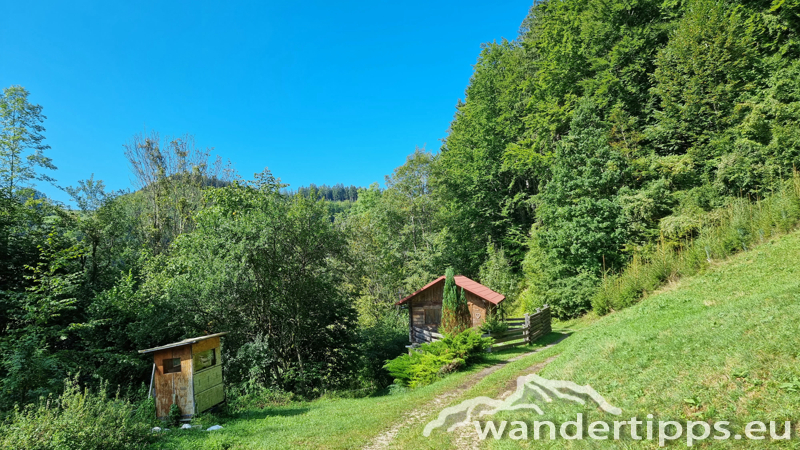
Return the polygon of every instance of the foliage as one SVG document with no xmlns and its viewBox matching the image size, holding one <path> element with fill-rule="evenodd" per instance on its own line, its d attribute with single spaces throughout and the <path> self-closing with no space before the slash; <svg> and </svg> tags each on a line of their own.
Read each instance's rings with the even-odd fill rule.
<svg viewBox="0 0 800 450">
<path fill-rule="evenodd" d="M 447 268 L 445 272 L 445 281 L 443 289 L 442 314 L 440 329 L 443 333 L 448 333 L 458 327 L 456 315 L 459 302 L 457 295 L 457 290 L 454 278 L 454 270 L 451 268 Z"/>
<path fill-rule="evenodd" d="M 502 318 L 499 314 L 495 313 L 488 313 L 486 319 L 479 329 L 484 333 L 501 334 L 508 330 L 508 324 L 502 320 Z"/>
<path fill-rule="evenodd" d="M 355 202 L 358 198 L 358 191 L 364 188 L 359 188 L 353 185 L 347 186 L 347 187 L 340 183 L 330 186 L 323 184 L 318 186 L 312 183 L 307 187 L 299 187 L 296 193 L 305 196 L 310 197 L 315 199 L 319 198 L 334 202 Z"/>
<path fill-rule="evenodd" d="M 457 334 L 448 334 L 441 340 L 423 344 L 417 349 L 409 354 L 405 354 L 387 362 L 384 366 L 394 378 L 396 384 L 413 388 L 420 387 L 431 383 L 441 376 L 458 370 L 479 359 L 485 350 L 493 341 L 489 338 L 482 338 L 480 333 L 472 329 L 468 329 Z"/>
<path fill-rule="evenodd" d="M 710 212 L 700 218 L 701 222 L 699 235 L 694 239 L 677 244 L 662 238 L 653 252 L 644 255 L 637 253 L 623 271 L 604 278 L 599 290 L 592 300 L 593 309 L 600 314 L 630 306 L 666 282 L 681 276 L 692 275 L 705 268 L 715 260 L 723 259 L 761 243 L 774 236 L 795 228 L 800 222 L 800 174 L 795 172 L 793 178 L 785 183 L 780 190 L 754 204 L 743 199 L 734 199 L 726 206 Z"/>
<path fill-rule="evenodd" d="M 182 416 L 180 408 L 175 402 L 170 406 L 167 418 L 168 425 L 176 427 L 180 424 L 181 416 Z"/>
<path fill-rule="evenodd" d="M 541 158 L 537 155 L 526 158 L 527 165 L 505 162 L 504 152 L 518 144 L 526 129 L 525 116 L 528 93 L 525 80 L 531 69 L 525 53 L 518 43 L 504 41 L 483 45 L 463 101 L 459 101 L 454 119 L 437 160 L 437 184 L 447 215 L 449 238 L 449 263 L 458 267 L 465 276 L 475 276 L 485 257 L 483 243 L 488 240 L 505 248 L 512 260 L 518 261 L 523 253 L 524 234 L 535 218 L 529 202 L 532 194 L 536 193 L 542 172 Z"/>
<path fill-rule="evenodd" d="M 37 168 L 56 170 L 50 158 L 45 156 L 44 151 L 50 147 L 43 143 L 45 130 L 42 124 L 46 117 L 42 115 L 42 106 L 31 104 L 28 100 L 29 92 L 20 86 L 13 86 L 4 89 L 0 99 L 0 180 L 5 196 L 13 196 L 19 188 L 24 188 L 32 180 L 53 181 L 50 177 L 36 172 Z"/>
<path fill-rule="evenodd" d="M 178 237 L 170 255 L 161 263 L 163 271 L 148 281 L 156 292 L 161 292 L 182 308 L 184 322 L 199 330 L 232 332 L 225 338 L 232 366 L 228 376 L 235 382 L 259 374 L 261 383 L 287 390 L 310 393 L 345 383 L 351 375 L 355 361 L 355 312 L 339 287 L 340 278 L 331 268 L 333 259 L 347 259 L 345 242 L 328 221 L 324 203 L 301 196 L 287 197 L 280 194 L 280 183 L 266 171 L 257 181 L 247 184 L 235 182 L 228 186 L 207 191 L 206 200 L 210 205 L 196 215 L 197 228 Z M 246 343 L 253 343 L 258 350 L 249 357 L 243 356 Z"/>
<path fill-rule="evenodd" d="M 138 197 L 142 200 L 139 214 L 145 219 L 140 222 L 142 237 L 154 253 L 159 253 L 165 250 L 179 234 L 193 230 L 194 225 L 193 216 L 200 209 L 203 195 L 202 188 L 206 186 L 221 186 L 227 184 L 232 177 L 232 169 L 218 157 L 213 163 L 209 162 L 211 149 L 198 149 L 195 145 L 194 138 L 188 135 L 178 138 L 167 138 L 162 141 L 158 133 L 152 131 L 150 135 L 137 134 L 125 146 L 125 154 L 140 189 Z"/>
<path fill-rule="evenodd" d="M 549 302 L 560 317 L 573 317 L 588 310 L 604 271 L 616 271 L 656 244 L 668 225 L 691 225 L 700 215 L 738 195 L 765 196 L 798 162 L 797 56 L 799 51 L 796 3 L 715 2 L 710 0 L 679 2 L 590 3 L 571 0 L 535 3 L 516 41 L 484 46 L 437 163 L 441 179 L 436 180 L 455 242 L 448 252 L 468 274 L 493 255 L 475 247 L 476 237 L 504 249 L 514 272 L 522 271 L 520 312 Z M 537 220 L 536 236 L 524 237 Z M 695 199 L 700 209 L 684 208 Z"/>
<path fill-rule="evenodd" d="M 347 241 L 351 254 L 358 256 L 354 264 L 341 268 L 349 295 L 354 296 L 359 315 L 359 321 L 367 325 L 374 323 L 382 314 L 391 314 L 395 302 L 415 291 L 440 275 L 440 268 L 447 257 L 444 250 L 448 245 L 448 230 L 443 227 L 443 215 L 431 180 L 435 178 L 433 165 L 434 155 L 423 149 L 417 149 L 407 158 L 407 162 L 386 179 L 387 188 L 382 190 L 375 184 L 359 191 L 358 200 L 349 211 L 337 217 L 336 221 Z"/>
<path fill-rule="evenodd" d="M 43 397 L 36 403 L 21 407 L 16 407 L 4 424 L 0 425 L 0 448 L 20 450 L 29 449 L 130 449 L 139 448 L 155 439 L 150 430 L 155 424 L 155 407 L 152 398 L 132 403 L 115 396 L 108 395 L 107 384 L 102 384 L 96 392 L 80 387 L 75 379 L 67 379 L 63 393 L 56 397 Z"/>
<path fill-rule="evenodd" d="M 393 380 L 384 367 L 385 361 L 393 359 L 407 351 L 406 347 L 409 338 L 408 321 L 407 315 L 396 313 L 392 314 L 385 314 L 373 325 L 359 328 L 358 351 L 360 359 L 359 382 L 367 388 L 383 388 L 391 384 Z"/>
<path fill-rule="evenodd" d="M 445 283 L 443 289 L 443 296 L 441 324 L 439 330 L 443 333 L 451 333 L 456 334 L 465 330 L 471 326 L 471 318 L 469 314 L 468 305 L 464 290 L 461 288 L 460 296 L 454 278 L 454 270 L 448 267 L 445 274 Z"/>
<path fill-rule="evenodd" d="M 539 198 L 540 205 L 536 213 L 543 226 L 541 240 L 546 252 L 558 264 L 563 264 L 576 273 L 582 271 L 597 273 L 605 267 L 617 267 L 623 258 L 619 251 L 626 238 L 626 225 L 622 221 L 621 209 L 616 199 L 616 193 L 626 180 L 626 165 L 621 156 L 612 150 L 608 144 L 605 130 L 592 104 L 588 102 L 582 102 L 575 113 L 569 135 L 559 143 L 555 154 L 552 178 L 546 186 Z"/>
<path fill-rule="evenodd" d="M 23 290 L 9 296 L 4 313 L 8 324 L 0 338 L 0 347 L 3 351 L 0 359 L 0 401 L 6 405 L 16 402 L 25 403 L 43 395 L 57 392 L 72 363 L 66 343 L 75 338 L 76 331 L 82 322 L 76 296 L 80 284 L 78 266 L 83 252 L 58 232 L 60 227 L 56 226 L 51 228 L 38 247 L 38 258 L 25 265 L 25 271 L 17 274 L 26 280 Z M 38 204 L 44 208 L 49 209 L 46 204 Z"/>
<path fill-rule="evenodd" d="M 491 289 L 506 296 L 506 298 L 501 304 L 501 308 L 506 309 L 514 308 L 519 294 L 519 283 L 518 276 L 513 272 L 513 268 L 510 261 L 506 258 L 505 251 L 501 248 L 497 248 L 491 242 L 487 246 L 487 260 L 480 266 L 479 277 L 480 282 Z"/>
</svg>

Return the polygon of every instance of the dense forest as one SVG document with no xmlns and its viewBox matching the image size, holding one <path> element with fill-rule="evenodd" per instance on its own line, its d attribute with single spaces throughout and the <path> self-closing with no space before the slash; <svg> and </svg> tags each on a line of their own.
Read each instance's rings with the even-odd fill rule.
<svg viewBox="0 0 800 450">
<path fill-rule="evenodd" d="M 0 109 L 0 411 L 62 390 L 69 375 L 90 386 L 105 380 L 130 392 L 149 379 L 152 362 L 135 351 L 206 333 L 227 331 L 223 357 L 228 386 L 254 386 L 312 397 L 330 390 L 375 390 L 391 383 L 382 363 L 402 352 L 407 341 L 407 319 L 393 303 L 444 273 L 448 266 L 508 296 L 507 314 L 519 314 L 548 303 L 561 319 L 585 314 L 633 264 L 641 265 L 663 253 L 685 250 L 735 202 L 762 202 L 796 182 L 800 145 L 800 1 L 640 0 L 597 2 L 551 0 L 534 3 L 515 40 L 484 44 L 440 151 L 416 150 L 385 179 L 385 187 L 310 186 L 293 191 L 267 170 L 245 180 L 187 136 L 134 135 L 124 146 L 137 185 L 135 192 L 110 193 L 93 177 L 67 189 L 78 208 L 69 208 L 36 193 L 35 182 L 51 182 L 57 162 L 48 159 L 43 106 L 32 104 L 24 87 L 4 88 Z M 652 286 L 639 286 L 624 294 L 634 301 Z"/>
</svg>

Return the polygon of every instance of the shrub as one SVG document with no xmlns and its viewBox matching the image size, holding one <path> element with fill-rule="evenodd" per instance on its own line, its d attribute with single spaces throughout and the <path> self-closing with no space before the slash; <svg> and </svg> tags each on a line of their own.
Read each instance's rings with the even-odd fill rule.
<svg viewBox="0 0 800 450">
<path fill-rule="evenodd" d="M 439 343 L 451 354 L 456 358 L 464 360 L 467 363 L 471 363 L 482 356 L 485 349 L 492 344 L 492 338 L 481 338 L 481 333 L 473 329 L 469 329 L 456 335 L 446 335 Z"/>
<path fill-rule="evenodd" d="M 116 396 L 112 397 L 107 394 L 107 383 L 102 383 L 99 389 L 96 393 L 80 388 L 75 380 L 67 379 L 64 392 L 60 396 L 43 398 L 37 403 L 15 408 L 0 428 L 0 449 L 13 449 L 18 450 L 35 449 L 39 450 L 54 449 L 90 449 L 107 450 L 141 448 L 155 438 L 150 430 L 155 423 L 155 407 L 152 399 L 143 400 L 137 403 L 131 403 Z"/>
<path fill-rule="evenodd" d="M 458 370 L 475 361 L 492 342 L 491 338 L 482 338 L 479 332 L 469 329 L 463 332 L 452 335 L 447 335 L 441 340 L 430 343 L 422 344 L 418 350 L 409 354 L 405 354 L 387 362 L 384 366 L 395 379 L 395 384 L 414 388 L 426 385 L 431 383 L 441 376 Z"/>
<path fill-rule="evenodd" d="M 406 346 L 409 338 L 408 331 L 408 316 L 392 313 L 387 313 L 380 316 L 374 325 L 360 328 L 359 333 L 360 337 L 358 347 L 360 360 L 358 381 L 362 388 L 367 389 L 371 388 L 376 389 L 384 388 L 392 383 L 392 377 L 383 366 L 385 361 L 392 359 L 406 352 Z"/>
<path fill-rule="evenodd" d="M 741 198 L 732 200 L 727 206 L 715 209 L 698 219 L 699 236 L 695 239 L 678 242 L 661 239 L 657 246 L 644 255 L 636 253 L 624 271 L 604 278 L 592 300 L 592 307 L 599 315 L 633 305 L 646 294 L 656 289 L 665 282 L 679 277 L 697 273 L 715 259 L 722 259 L 749 248 L 775 235 L 786 232 L 797 226 L 800 221 L 800 174 L 795 172 L 791 180 L 787 181 L 778 191 L 763 199 L 753 202 Z"/>
<path fill-rule="evenodd" d="M 493 313 L 488 314 L 485 322 L 481 325 L 480 330 L 485 333 L 498 334 L 502 333 L 508 330 L 508 324 L 502 321 L 499 314 Z"/>
<path fill-rule="evenodd" d="M 168 424 L 171 426 L 176 427 L 180 424 L 181 416 L 182 416 L 180 408 L 177 404 L 173 403 L 170 407 L 168 418 Z"/>
<path fill-rule="evenodd" d="M 287 404 L 295 399 L 295 395 L 289 392 L 282 391 L 276 388 L 269 388 L 260 383 L 256 380 L 250 380 L 241 383 L 229 384 L 226 388 L 226 411 L 231 414 L 253 409 L 263 409 L 272 406 L 278 406 Z"/>
</svg>

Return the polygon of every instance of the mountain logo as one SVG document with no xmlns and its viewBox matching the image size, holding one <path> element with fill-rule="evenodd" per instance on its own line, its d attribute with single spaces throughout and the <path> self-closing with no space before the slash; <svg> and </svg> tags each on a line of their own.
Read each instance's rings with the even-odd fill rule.
<svg viewBox="0 0 800 450">
<path fill-rule="evenodd" d="M 530 402 L 531 398 L 538 399 L 546 403 L 552 402 L 554 398 L 562 399 L 585 405 L 587 398 L 593 402 L 603 411 L 618 416 L 622 413 L 621 409 L 610 404 L 596 391 L 588 385 L 582 386 L 570 381 L 550 380 L 534 374 L 518 377 L 516 391 L 503 400 L 482 396 L 466 400 L 455 406 L 447 408 L 440 412 L 437 418 L 428 423 L 423 432 L 424 437 L 428 437 L 434 429 L 442 427 L 464 414 L 463 420 L 456 421 L 447 428 L 448 433 L 462 426 L 471 426 L 477 418 L 494 414 L 501 411 L 531 410 L 543 416 L 544 412 L 538 404 Z"/>
</svg>

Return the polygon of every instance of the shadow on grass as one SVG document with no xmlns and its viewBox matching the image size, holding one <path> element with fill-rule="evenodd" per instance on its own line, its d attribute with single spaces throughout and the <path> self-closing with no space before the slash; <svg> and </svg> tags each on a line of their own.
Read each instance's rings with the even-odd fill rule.
<svg viewBox="0 0 800 450">
<path fill-rule="evenodd" d="M 233 417 L 236 419 L 263 419 L 269 417 L 287 417 L 300 415 L 304 414 L 311 409 L 308 407 L 268 407 L 263 409 L 249 410 L 238 413 Z"/>
<path fill-rule="evenodd" d="M 531 344 L 514 347 L 495 351 L 484 355 L 482 360 L 474 364 L 473 367 L 486 367 L 496 365 L 504 365 L 510 362 L 516 357 L 542 349 L 549 345 L 558 343 L 572 335 L 573 331 L 560 331 L 556 332 L 552 332 L 538 339 Z"/>
</svg>

